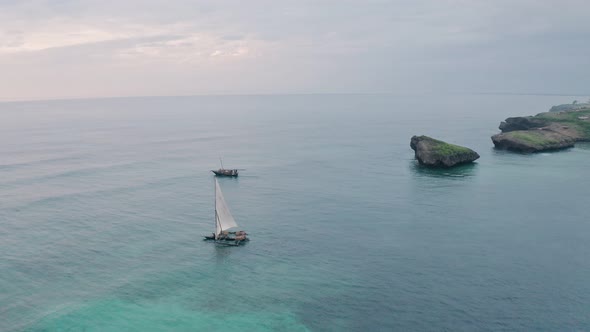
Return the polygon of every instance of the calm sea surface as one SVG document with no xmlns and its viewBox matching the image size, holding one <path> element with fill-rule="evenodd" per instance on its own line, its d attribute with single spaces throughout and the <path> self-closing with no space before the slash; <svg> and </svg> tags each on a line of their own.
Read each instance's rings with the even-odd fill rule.
<svg viewBox="0 0 590 332">
<path fill-rule="evenodd" d="M 258 96 L 137 98 L 9 103 L 0 103 L 0 331 L 405 331 L 590 330 L 590 172 L 590 146 L 581 144 L 564 152 L 521 155 L 494 150 L 490 138 L 501 120 L 509 116 L 535 114 L 576 97 L 540 96 L 483 96 L 308 95 L 304 96 Z M 214 185 L 211 170 L 218 167 L 220 155 L 226 167 L 247 169 L 236 179 L 219 179 L 228 203 L 238 223 L 249 232 L 252 241 L 243 247 L 218 247 L 201 239 L 214 230 Z M 440 172 L 418 167 L 408 143 L 413 134 L 425 134 L 475 149 L 482 156 L 475 165 Z"/>
</svg>

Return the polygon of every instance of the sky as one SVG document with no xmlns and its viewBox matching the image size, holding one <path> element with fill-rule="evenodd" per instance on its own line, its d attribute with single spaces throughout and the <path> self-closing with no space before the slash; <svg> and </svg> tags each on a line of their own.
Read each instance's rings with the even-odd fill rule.
<svg viewBox="0 0 590 332">
<path fill-rule="evenodd" d="M 279 0 L 124 0 L 0 0 L 0 100 L 20 100 L 101 97 L 225 94 L 383 93 L 541 93 L 579 95 L 590 95 L 590 0 L 487 0 Z"/>
</svg>

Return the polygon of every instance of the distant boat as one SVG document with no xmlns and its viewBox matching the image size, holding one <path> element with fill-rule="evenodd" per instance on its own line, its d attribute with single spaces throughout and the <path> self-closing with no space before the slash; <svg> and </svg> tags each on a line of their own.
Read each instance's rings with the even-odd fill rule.
<svg viewBox="0 0 590 332">
<path fill-rule="evenodd" d="M 237 177 L 239 173 L 238 171 L 240 170 L 236 169 L 224 169 L 223 164 L 221 159 L 220 157 L 220 162 L 221 166 L 222 167 L 217 170 L 210 170 L 217 176 L 222 176 Z"/>
<path fill-rule="evenodd" d="M 217 179 L 215 179 L 215 232 L 208 236 L 205 236 L 205 240 L 211 240 L 221 244 L 228 245 L 237 246 L 249 240 L 245 231 L 228 231 L 231 229 L 237 228 L 238 226 L 233 217 L 225 200 Z"/>
<path fill-rule="evenodd" d="M 237 169 L 225 169 L 221 168 L 217 170 L 210 170 L 217 176 L 224 176 L 237 177 L 239 173 Z"/>
</svg>

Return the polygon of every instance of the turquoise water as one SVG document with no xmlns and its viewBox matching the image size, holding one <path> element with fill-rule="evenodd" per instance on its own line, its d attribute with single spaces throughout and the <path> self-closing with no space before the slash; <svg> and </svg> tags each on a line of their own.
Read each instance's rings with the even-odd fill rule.
<svg viewBox="0 0 590 332">
<path fill-rule="evenodd" d="M 461 96 L 311 95 L 297 96 L 169 97 L 11 103 L 0 103 L 0 331 L 233 331 L 548 330 L 590 330 L 590 227 L 586 203 L 590 189 L 588 170 L 590 146 L 581 144 L 565 152 L 519 155 L 494 150 L 490 138 L 501 120 L 509 116 L 534 114 L 574 98 L 553 96 Z M 208 170 L 218 167 L 218 157 L 223 155 L 225 167 L 246 168 L 238 179 L 219 179 L 234 216 L 253 239 L 245 246 L 237 248 L 218 247 L 200 238 L 213 231 L 213 176 Z M 418 167 L 408 143 L 413 134 L 426 134 L 475 149 L 482 156 L 476 164 L 442 172 Z"/>
</svg>

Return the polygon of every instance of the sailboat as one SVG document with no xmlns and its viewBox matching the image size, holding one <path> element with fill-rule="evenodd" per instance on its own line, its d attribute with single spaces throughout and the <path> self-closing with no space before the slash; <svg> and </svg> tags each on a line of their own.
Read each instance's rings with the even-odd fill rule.
<svg viewBox="0 0 590 332">
<path fill-rule="evenodd" d="M 210 170 L 217 176 L 222 176 L 237 177 L 238 175 L 238 169 L 224 169 L 222 161 L 220 156 L 221 169 L 220 167 L 218 170 Z"/>
<path fill-rule="evenodd" d="M 225 200 L 217 179 L 215 179 L 215 232 L 211 235 L 205 236 L 205 240 L 212 240 L 218 243 L 237 246 L 249 240 L 245 231 L 230 231 L 230 229 L 238 228 L 238 226 L 233 217 Z"/>
</svg>

